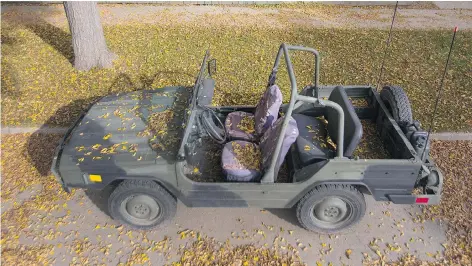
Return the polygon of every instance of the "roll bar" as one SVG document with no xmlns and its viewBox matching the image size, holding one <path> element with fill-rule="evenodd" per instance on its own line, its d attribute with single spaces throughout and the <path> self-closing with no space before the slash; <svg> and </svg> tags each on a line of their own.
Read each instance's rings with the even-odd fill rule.
<svg viewBox="0 0 472 266">
<path fill-rule="evenodd" d="M 276 76 L 281 57 L 284 56 L 291 85 L 291 95 L 289 104 L 281 130 L 279 134 L 274 153 L 277 156 L 272 156 L 270 165 L 263 177 L 260 183 L 273 183 L 276 175 L 276 166 L 283 142 L 283 138 L 293 110 L 296 102 L 299 101 L 310 103 L 316 103 L 334 108 L 338 112 L 339 117 L 337 152 L 337 158 L 343 158 L 344 151 L 344 113 L 342 107 L 336 103 L 328 100 L 322 100 L 318 99 L 319 66 L 319 53 L 315 49 L 299 46 L 291 46 L 283 43 L 280 47 L 271 73 L 269 77 L 268 85 L 270 86 L 275 84 Z M 297 84 L 289 54 L 289 50 L 311 52 L 315 57 L 315 72 L 314 76 L 315 88 L 315 93 L 314 97 L 303 96 L 298 94 Z"/>
</svg>

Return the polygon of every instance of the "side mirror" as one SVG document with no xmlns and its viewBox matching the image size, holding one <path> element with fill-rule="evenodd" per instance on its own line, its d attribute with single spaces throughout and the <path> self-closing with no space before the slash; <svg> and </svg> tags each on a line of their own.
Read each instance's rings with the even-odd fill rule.
<svg viewBox="0 0 472 266">
<path fill-rule="evenodd" d="M 216 59 L 211 59 L 208 63 L 208 74 L 211 76 L 217 72 L 217 68 Z"/>
</svg>

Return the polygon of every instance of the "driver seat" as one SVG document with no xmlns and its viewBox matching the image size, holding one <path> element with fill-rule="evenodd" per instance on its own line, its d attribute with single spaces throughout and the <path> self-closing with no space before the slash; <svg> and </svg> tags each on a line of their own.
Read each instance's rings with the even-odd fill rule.
<svg viewBox="0 0 472 266">
<path fill-rule="evenodd" d="M 229 113 L 225 121 L 225 128 L 230 139 L 233 140 L 257 141 L 259 137 L 263 135 L 270 126 L 272 126 L 277 119 L 280 107 L 282 103 L 282 93 L 277 85 L 273 85 L 267 88 L 256 107 L 254 114 L 240 111 Z"/>
<path fill-rule="evenodd" d="M 261 176 L 263 171 L 269 167 L 271 162 L 272 156 L 276 156 L 274 152 L 280 131 L 284 121 L 284 117 L 281 117 L 265 132 L 261 139 L 260 145 L 251 142 L 239 140 L 233 141 L 226 144 L 223 149 L 222 156 L 222 165 L 223 171 L 228 181 L 245 182 L 257 181 Z M 282 146 L 278 160 L 276 165 L 277 169 L 281 166 L 288 151 L 299 135 L 296 119 L 290 118 L 283 140 Z"/>
</svg>

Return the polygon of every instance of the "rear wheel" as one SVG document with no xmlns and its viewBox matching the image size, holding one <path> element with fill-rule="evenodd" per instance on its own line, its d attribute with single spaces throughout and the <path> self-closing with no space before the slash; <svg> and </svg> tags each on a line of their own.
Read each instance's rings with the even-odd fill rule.
<svg viewBox="0 0 472 266">
<path fill-rule="evenodd" d="M 394 119 L 400 126 L 405 126 L 409 125 L 413 123 L 412 112 L 411 106 L 408 98 L 406 93 L 401 87 L 397 86 L 385 86 L 380 93 L 380 96 L 383 102 L 384 103 Z"/>
<path fill-rule="evenodd" d="M 301 199 L 297 206 L 297 217 L 301 225 L 308 230 L 320 233 L 336 233 L 352 226 L 361 220 L 365 213 L 366 207 L 364 196 L 355 188 L 349 185 L 321 185 L 308 193 Z"/>
<path fill-rule="evenodd" d="M 138 229 L 149 229 L 161 225 L 172 218 L 175 214 L 176 208 L 176 200 L 164 189 L 158 184 L 149 180 L 126 180 L 119 184 L 109 197 L 108 204 L 110 215 L 115 219 L 119 220 L 132 227 Z"/>
</svg>

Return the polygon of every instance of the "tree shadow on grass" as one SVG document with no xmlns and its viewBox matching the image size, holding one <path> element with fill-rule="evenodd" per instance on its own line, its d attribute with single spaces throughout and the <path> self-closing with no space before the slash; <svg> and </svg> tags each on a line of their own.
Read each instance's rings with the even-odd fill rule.
<svg viewBox="0 0 472 266">
<path fill-rule="evenodd" d="M 50 45 L 57 51 L 60 53 L 72 64 L 74 59 L 74 56 L 72 44 L 72 38 L 71 34 L 58 27 L 51 24 L 46 21 L 42 16 L 44 16 L 45 12 L 35 11 L 37 12 L 29 12 L 22 14 L 15 14 L 3 17 L 2 18 L 2 22 L 6 22 L 14 28 L 18 25 L 25 27 L 34 33 L 46 43 Z M 2 45 L 3 43 L 3 35 L 2 37 Z M 8 41 L 7 39 L 4 41 Z"/>
<path fill-rule="evenodd" d="M 33 32 L 45 42 L 52 46 L 56 50 L 60 53 L 73 65 L 74 59 L 74 55 L 72 43 L 72 38 L 71 34 L 66 32 L 60 28 L 50 24 L 40 18 L 36 23 L 28 23 L 24 25 Z"/>
</svg>

